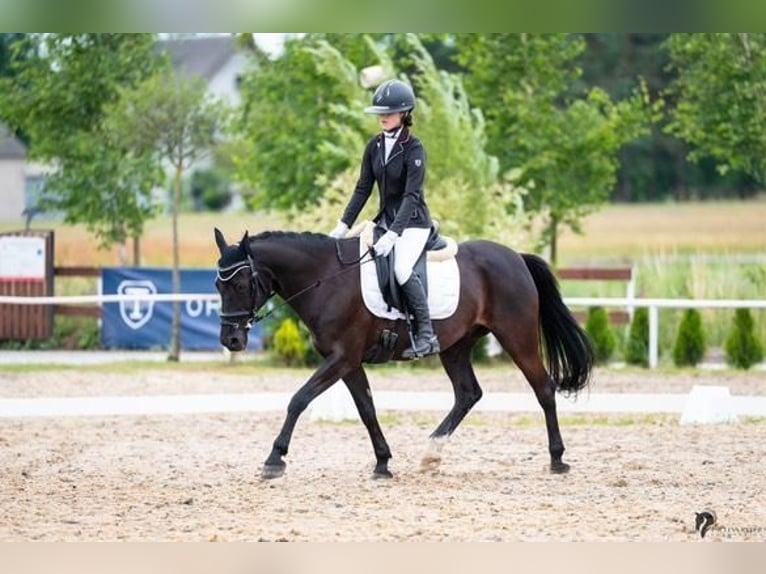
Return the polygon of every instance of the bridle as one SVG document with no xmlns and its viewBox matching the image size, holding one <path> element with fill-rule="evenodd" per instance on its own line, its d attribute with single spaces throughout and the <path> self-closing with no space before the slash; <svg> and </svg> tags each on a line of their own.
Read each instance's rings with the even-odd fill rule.
<svg viewBox="0 0 766 574">
<path fill-rule="evenodd" d="M 251 301 L 248 310 L 228 312 L 221 311 L 219 314 L 221 327 L 228 326 L 242 330 L 249 330 L 253 324 L 263 319 L 266 315 L 259 317 L 255 308 L 256 302 L 256 298 L 259 286 L 259 274 L 252 256 L 248 254 L 247 259 L 233 264 L 226 267 L 217 269 L 217 279 L 223 283 L 230 282 L 241 270 L 248 270 L 250 273 L 250 285 Z M 272 290 L 264 302 L 265 303 L 274 296 L 275 292 Z M 242 325 L 242 319 L 246 320 Z"/>
<path fill-rule="evenodd" d="M 252 256 L 247 252 L 247 259 L 238 262 L 226 267 L 217 269 L 217 279 L 223 283 L 230 282 L 241 270 L 248 270 L 250 274 L 251 301 L 248 310 L 229 312 L 219 312 L 220 325 L 232 327 L 241 330 L 250 330 L 253 324 L 260 322 L 272 314 L 277 308 L 276 306 L 262 314 L 257 314 L 276 293 L 275 289 L 271 290 L 261 306 L 256 311 L 256 298 L 260 284 L 259 279 L 259 274 Z M 363 255 L 351 261 L 343 261 L 338 242 L 336 242 L 336 254 L 340 262 L 345 268 L 326 277 L 317 280 L 280 302 L 284 305 L 308 291 L 319 286 L 323 282 L 350 271 L 360 265 L 374 261 L 375 256 L 371 247 Z M 364 260 L 367 255 L 371 255 L 370 259 Z M 243 325 L 242 319 L 246 319 Z"/>
</svg>

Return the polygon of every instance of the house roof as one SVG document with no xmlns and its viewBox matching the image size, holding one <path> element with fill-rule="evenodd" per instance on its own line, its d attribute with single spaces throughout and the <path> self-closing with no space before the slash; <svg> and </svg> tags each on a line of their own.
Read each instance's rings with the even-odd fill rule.
<svg viewBox="0 0 766 574">
<path fill-rule="evenodd" d="M 0 159 L 26 159 L 28 154 L 26 148 L 22 142 L 12 135 L 6 126 L 0 123 Z"/>
<path fill-rule="evenodd" d="M 233 34 L 223 36 L 199 36 L 177 39 L 161 40 L 156 44 L 159 50 L 170 55 L 173 65 L 176 70 L 188 75 L 202 78 L 210 81 L 238 50 L 237 39 Z"/>
</svg>

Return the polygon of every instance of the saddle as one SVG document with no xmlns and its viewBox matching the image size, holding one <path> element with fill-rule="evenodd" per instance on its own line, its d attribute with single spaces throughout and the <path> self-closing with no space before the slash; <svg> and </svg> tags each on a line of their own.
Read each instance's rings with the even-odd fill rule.
<svg viewBox="0 0 766 574">
<path fill-rule="evenodd" d="M 433 283 L 428 296 L 431 315 L 433 319 L 444 319 L 452 315 L 457 307 L 460 289 L 459 271 L 456 260 L 457 244 L 453 239 L 440 236 L 436 226 L 432 231 L 414 270 L 426 287 L 429 276 Z M 404 298 L 395 279 L 393 258 L 390 254 L 387 258 L 375 258 L 375 265 L 360 265 L 360 283 L 364 305 L 374 316 L 394 321 L 407 319 L 406 312 L 402 310 Z M 361 222 L 349 232 L 348 237 L 357 241 L 338 242 L 338 256 L 341 261 L 354 259 L 364 255 L 385 230 L 375 230 L 374 222 Z M 378 344 L 367 350 L 364 361 L 371 363 L 382 363 L 391 360 L 398 340 L 398 335 L 394 326 L 381 329 Z"/>
<path fill-rule="evenodd" d="M 440 235 L 437 222 L 433 224 L 423 250 L 412 270 L 418 275 L 424 287 L 426 295 L 428 295 L 428 275 L 426 269 L 427 261 L 441 261 L 454 257 L 457 251 L 457 244 L 451 239 Z M 376 257 L 375 262 L 378 282 L 384 302 L 388 305 L 388 311 L 395 309 L 405 313 L 404 299 L 401 293 L 401 288 L 396 280 L 394 269 L 395 249 L 385 257 Z M 369 249 L 385 233 L 386 229 L 367 221 L 360 233 L 363 242 Z"/>
</svg>

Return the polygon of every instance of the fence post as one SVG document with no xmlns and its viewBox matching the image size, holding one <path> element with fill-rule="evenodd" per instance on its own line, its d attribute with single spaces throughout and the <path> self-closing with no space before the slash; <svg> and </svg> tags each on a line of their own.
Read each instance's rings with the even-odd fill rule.
<svg viewBox="0 0 766 574">
<path fill-rule="evenodd" d="M 626 298 L 632 303 L 635 298 L 636 284 L 637 266 L 632 264 L 631 269 L 631 274 L 630 279 L 627 284 L 626 293 Z M 627 311 L 629 316 L 630 321 L 632 321 L 634 316 L 635 307 L 632 304 L 627 307 Z"/>
<path fill-rule="evenodd" d="M 649 323 L 649 368 L 653 369 L 658 367 L 658 349 L 659 317 L 658 308 L 655 304 L 648 307 Z"/>
</svg>

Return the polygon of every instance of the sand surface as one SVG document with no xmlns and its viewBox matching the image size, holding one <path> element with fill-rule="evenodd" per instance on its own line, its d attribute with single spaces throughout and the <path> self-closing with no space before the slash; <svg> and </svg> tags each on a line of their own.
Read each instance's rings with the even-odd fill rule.
<svg viewBox="0 0 766 574">
<path fill-rule="evenodd" d="M 674 416 L 565 416 L 561 422 L 570 474 L 549 475 L 546 436 L 541 416 L 472 412 L 445 447 L 443 465 L 435 472 L 419 473 L 419 462 L 440 416 L 382 412 L 382 427 L 395 457 L 391 460 L 392 481 L 370 480 L 374 459 L 366 431 L 360 422 L 336 423 L 314 422 L 304 415 L 295 430 L 284 478 L 263 482 L 258 475 L 283 418 L 281 413 L 168 416 L 0 419 L 0 541 L 216 540 L 221 541 L 396 541 L 699 540 L 694 528 L 695 512 L 713 508 L 719 521 L 705 540 L 766 541 L 766 421 L 706 426 L 679 426 Z M 109 374 L 75 370 L 0 373 L 0 397 L 84 396 L 282 391 L 297 390 L 303 374 L 284 370 L 265 377 L 153 370 L 149 367 L 139 373 Z M 691 373 L 672 375 L 637 372 L 596 371 L 592 392 L 686 392 L 695 384 L 726 384 L 736 394 L 766 394 L 766 376 L 762 373 Z M 448 390 L 448 384 L 441 371 L 372 373 L 372 389 Z M 493 368 L 478 372 L 485 391 L 522 392 L 526 387 L 516 372 Z"/>
</svg>

